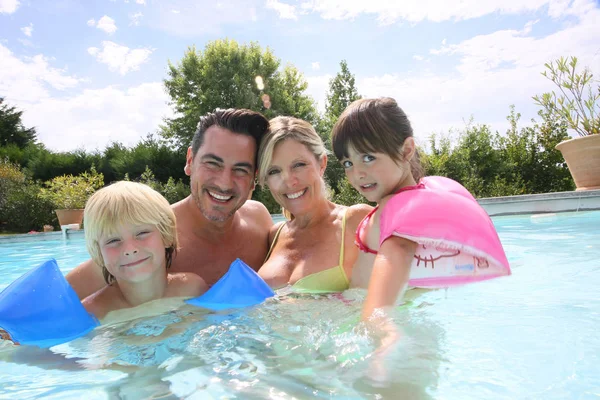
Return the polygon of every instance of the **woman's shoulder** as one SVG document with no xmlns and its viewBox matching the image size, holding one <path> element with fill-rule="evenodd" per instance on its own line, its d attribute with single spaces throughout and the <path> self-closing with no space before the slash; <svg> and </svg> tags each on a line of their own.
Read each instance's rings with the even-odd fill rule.
<svg viewBox="0 0 600 400">
<path fill-rule="evenodd" d="M 367 204 L 355 204 L 357 205 L 347 206 L 344 212 L 347 226 L 355 230 L 359 223 L 375 208 Z"/>
</svg>

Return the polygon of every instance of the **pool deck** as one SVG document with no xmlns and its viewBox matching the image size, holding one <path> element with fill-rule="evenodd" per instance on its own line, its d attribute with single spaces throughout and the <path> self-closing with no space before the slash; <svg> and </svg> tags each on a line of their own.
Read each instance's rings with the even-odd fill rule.
<svg viewBox="0 0 600 400">
<path fill-rule="evenodd" d="M 485 209 L 490 216 L 550 213 L 569 212 L 600 210 L 600 190 L 589 190 L 587 191 L 574 191 L 524 195 L 489 198 L 482 198 L 478 199 L 479 204 Z"/>
<path fill-rule="evenodd" d="M 600 190 L 591 190 L 587 191 L 575 191 L 525 195 L 488 198 L 481 198 L 477 200 L 490 216 L 500 216 L 530 214 L 574 212 L 600 210 Z M 57 231 L 44 233 L 24 234 L 0 236 L 0 244 L 14 242 L 20 242 L 32 240 L 60 240 L 64 238 L 73 239 L 84 238 L 84 230 L 75 230 L 67 229 L 63 231 Z M 279 222 L 283 217 L 279 214 L 275 214 L 272 219 Z"/>
</svg>

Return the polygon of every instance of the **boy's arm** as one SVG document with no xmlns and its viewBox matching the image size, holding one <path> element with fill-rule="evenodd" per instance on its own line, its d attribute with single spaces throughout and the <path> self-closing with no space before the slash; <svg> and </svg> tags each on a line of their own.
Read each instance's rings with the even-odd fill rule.
<svg viewBox="0 0 600 400">
<path fill-rule="evenodd" d="M 82 300 L 106 286 L 102 273 L 102 269 L 98 266 L 90 259 L 84 262 L 76 267 L 66 275 L 66 279 L 76 292 L 80 300 Z"/>
</svg>

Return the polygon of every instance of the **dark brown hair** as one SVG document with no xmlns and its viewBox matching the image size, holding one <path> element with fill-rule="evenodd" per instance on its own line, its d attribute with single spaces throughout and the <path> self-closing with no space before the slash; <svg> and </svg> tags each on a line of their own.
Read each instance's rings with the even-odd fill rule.
<svg viewBox="0 0 600 400">
<path fill-rule="evenodd" d="M 246 109 L 231 109 L 218 109 L 201 117 L 192 141 L 192 153 L 194 157 L 201 146 L 202 147 L 204 135 L 207 129 L 215 125 L 229 130 L 234 133 L 248 135 L 255 139 L 256 143 L 255 166 L 259 148 L 262 138 L 267 131 L 269 126 L 269 122 L 261 113 Z"/>
<path fill-rule="evenodd" d="M 332 130 L 332 145 L 335 156 L 340 160 L 349 157 L 348 149 L 350 145 L 360 153 L 384 153 L 397 163 L 404 161 L 401 150 L 406 139 L 413 136 L 413 130 L 407 116 L 393 98 L 383 97 L 381 98 L 356 100 L 348 106 L 340 116 Z M 423 172 L 418 151 L 414 155 L 410 162 L 413 177 L 417 181 L 423 176 Z"/>
</svg>

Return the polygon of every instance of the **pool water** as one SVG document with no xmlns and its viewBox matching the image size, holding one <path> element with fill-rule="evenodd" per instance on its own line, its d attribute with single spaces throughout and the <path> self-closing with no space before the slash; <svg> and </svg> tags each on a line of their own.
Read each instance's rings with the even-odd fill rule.
<svg viewBox="0 0 600 400">
<path fill-rule="evenodd" d="M 398 345 L 384 357 L 375 352 L 377 344 L 356 325 L 364 292 L 357 289 L 325 297 L 284 294 L 253 308 L 231 313 L 210 313 L 189 305 L 161 315 L 101 327 L 84 337 L 48 350 L 0 345 L 0 399 L 48 398 L 99 399 L 119 398 L 254 399 L 330 398 L 359 399 L 598 399 L 600 395 L 600 212 L 493 218 L 513 269 L 511 276 L 448 290 L 429 291 L 416 296 L 393 315 L 403 334 Z M 0 289 L 50 257 L 56 258 L 64 273 L 88 257 L 82 238 L 73 240 L 0 244 Z"/>
</svg>

